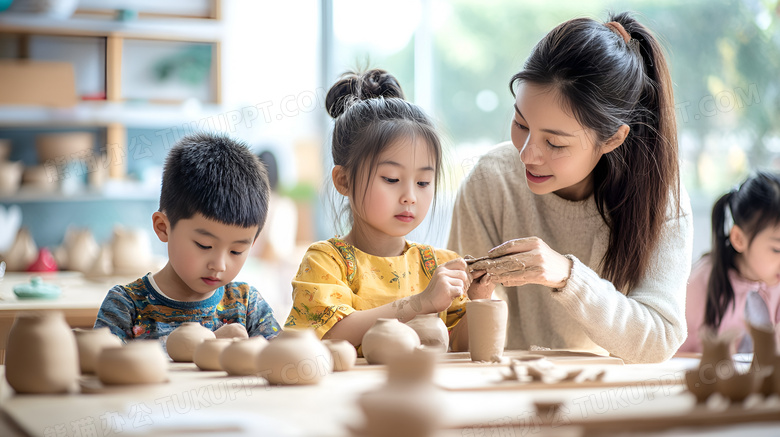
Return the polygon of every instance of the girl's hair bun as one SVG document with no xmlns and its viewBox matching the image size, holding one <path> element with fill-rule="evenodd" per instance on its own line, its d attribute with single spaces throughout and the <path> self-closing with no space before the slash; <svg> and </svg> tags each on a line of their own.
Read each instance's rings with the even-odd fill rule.
<svg viewBox="0 0 780 437">
<path fill-rule="evenodd" d="M 396 78 L 385 70 L 373 69 L 363 72 L 355 72 L 351 71 L 343 74 L 340 78 L 329 90 L 326 97 L 326 108 L 331 118 L 336 118 L 345 112 L 348 107 L 358 101 L 381 97 L 386 98 L 405 98 L 401 87 Z"/>
</svg>

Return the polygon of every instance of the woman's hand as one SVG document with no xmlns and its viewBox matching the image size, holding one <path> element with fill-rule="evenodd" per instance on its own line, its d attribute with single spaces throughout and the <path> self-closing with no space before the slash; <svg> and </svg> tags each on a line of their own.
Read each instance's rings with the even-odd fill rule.
<svg viewBox="0 0 780 437">
<path fill-rule="evenodd" d="M 554 288 L 562 288 L 570 276 L 572 265 L 570 260 L 552 249 L 538 237 L 530 237 L 508 241 L 490 250 L 489 254 L 491 258 L 477 262 L 471 265 L 472 270 L 484 270 L 491 275 L 491 283 L 500 283 L 506 286 L 518 286 L 528 284 L 537 284 Z"/>
<path fill-rule="evenodd" d="M 451 304 L 454 299 L 462 295 L 468 288 L 470 284 L 470 280 L 467 270 L 467 266 L 465 262 L 461 257 L 450 261 L 437 267 L 432 276 L 431 280 L 425 290 L 418 295 L 422 305 L 422 309 L 421 313 L 437 313 L 446 310 Z"/>
<path fill-rule="evenodd" d="M 470 272 L 471 280 L 471 284 L 468 290 L 468 297 L 470 300 L 485 299 L 490 299 L 495 288 L 495 284 L 492 280 L 492 275 L 487 273 L 485 270 L 479 270 Z"/>
</svg>

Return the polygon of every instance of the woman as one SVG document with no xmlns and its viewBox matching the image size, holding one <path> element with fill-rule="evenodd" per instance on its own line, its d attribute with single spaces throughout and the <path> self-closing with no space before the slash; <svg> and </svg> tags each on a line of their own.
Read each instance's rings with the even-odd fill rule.
<svg viewBox="0 0 780 437">
<path fill-rule="evenodd" d="M 626 13 L 613 16 L 606 25 L 590 19 L 575 19 L 559 25 L 538 43 L 521 71 L 511 78 L 510 86 L 516 98 L 511 132 L 512 144 L 504 144 L 482 157 L 458 193 L 448 247 L 460 254 L 506 256 L 501 263 L 486 261 L 472 267 L 486 267 L 494 282 L 506 286 L 501 292 L 510 309 L 506 346 L 511 349 L 528 349 L 533 346 L 607 352 L 630 362 L 658 362 L 670 358 L 686 338 L 685 291 L 691 262 L 692 228 L 689 200 L 680 186 L 676 131 L 671 78 L 660 46 L 649 30 Z"/>
</svg>

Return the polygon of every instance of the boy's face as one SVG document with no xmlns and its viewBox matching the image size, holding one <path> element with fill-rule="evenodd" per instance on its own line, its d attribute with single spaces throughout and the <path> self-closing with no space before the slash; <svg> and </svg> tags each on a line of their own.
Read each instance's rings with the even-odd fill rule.
<svg viewBox="0 0 780 437">
<path fill-rule="evenodd" d="M 248 256 L 259 227 L 244 228 L 236 225 L 228 225 L 207 219 L 199 213 L 190 218 L 179 220 L 172 229 L 168 226 L 167 235 L 169 265 L 178 278 L 170 278 L 180 286 L 177 294 L 185 294 L 181 297 L 196 298 L 200 295 L 207 295 L 216 289 L 232 281 L 240 271 Z"/>
</svg>

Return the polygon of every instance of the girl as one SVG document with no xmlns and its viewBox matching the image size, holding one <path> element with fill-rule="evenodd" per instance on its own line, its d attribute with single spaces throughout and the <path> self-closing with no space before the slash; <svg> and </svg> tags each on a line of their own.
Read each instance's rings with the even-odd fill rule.
<svg viewBox="0 0 780 437">
<path fill-rule="evenodd" d="M 672 356 L 685 339 L 684 301 L 692 248 L 692 231 L 689 200 L 680 186 L 672 83 L 660 45 L 648 29 L 626 13 L 611 16 L 605 24 L 591 19 L 574 19 L 557 26 L 536 45 L 521 71 L 512 77 L 510 86 L 516 98 L 511 129 L 511 144 L 504 144 L 482 157 L 458 192 L 448 247 L 459 253 L 508 257 L 487 270 L 495 283 L 501 283 L 510 309 L 507 338 L 509 349 L 528 349 L 531 345 L 609 353 L 630 362 L 659 362 Z"/>
<path fill-rule="evenodd" d="M 396 318 L 405 323 L 419 314 L 440 313 L 451 333 L 451 344 L 454 350 L 467 350 L 467 333 L 464 309 L 466 289 L 470 299 L 490 298 L 493 288 L 483 271 L 475 275 L 479 279 L 472 284 L 465 262 L 456 253 L 406 241 L 405 236 L 423 221 L 434 198 L 441 171 L 442 147 L 432 123 L 420 108 L 404 100 L 404 95 L 396 79 L 384 70 L 372 70 L 361 74 L 348 72 L 327 92 L 326 103 L 327 111 L 335 120 L 332 142 L 333 169 L 332 177 L 336 190 L 348 200 L 352 226 L 348 235 L 316 243 L 310 246 L 293 281 L 293 307 L 285 325 L 289 328 L 312 327 L 321 338 L 342 338 L 359 347 L 365 333 L 378 318 Z"/>
<path fill-rule="evenodd" d="M 780 176 L 771 173 L 759 172 L 745 180 L 740 187 L 722 196 L 713 206 L 712 217 L 712 251 L 700 259 L 693 268 L 687 290 L 686 314 L 688 326 L 688 337 L 680 350 L 688 352 L 701 352 L 702 348 L 698 330 L 705 325 L 720 333 L 732 329 L 743 332 L 743 336 L 737 340 L 737 352 L 752 352 L 750 336 L 744 335 L 746 328 L 744 316 L 747 297 L 750 292 L 757 291 L 768 307 L 770 320 L 773 326 L 780 322 Z"/>
</svg>

